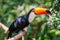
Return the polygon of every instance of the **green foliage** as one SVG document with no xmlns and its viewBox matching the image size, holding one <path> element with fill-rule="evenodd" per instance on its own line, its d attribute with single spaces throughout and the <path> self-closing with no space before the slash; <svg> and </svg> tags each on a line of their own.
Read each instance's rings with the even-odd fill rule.
<svg viewBox="0 0 60 40">
<path fill-rule="evenodd" d="M 50 9 L 52 13 L 52 18 L 53 16 L 52 21 L 47 20 L 50 18 L 46 15 L 37 16 L 33 22 L 31 23 L 34 24 L 35 24 L 35 26 L 33 25 L 29 25 L 29 26 L 28 30 L 29 28 L 27 35 L 28 33 L 28 38 L 26 39 L 31 40 L 32 38 L 36 38 L 36 40 L 60 40 L 60 0 L 0 0 L 0 22 L 1 22 L 9 27 L 10 25 L 17 17 L 27 14 L 30 9 L 35 7 L 40 6 L 46 7 Z M 0 40 L 4 40 L 4 33 L 2 29 L 0 29 Z M 38 26 L 38 23 L 43 21 L 48 21 L 46 22 L 41 26 Z M 37 28 L 37 29 L 36 30 L 36 28 Z M 34 33 L 35 32 L 37 33 Z"/>
</svg>

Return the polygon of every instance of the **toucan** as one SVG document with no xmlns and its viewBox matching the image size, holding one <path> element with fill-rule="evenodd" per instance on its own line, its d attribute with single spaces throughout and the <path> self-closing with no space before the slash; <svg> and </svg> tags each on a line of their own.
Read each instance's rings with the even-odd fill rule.
<svg viewBox="0 0 60 40">
<path fill-rule="evenodd" d="M 8 32 L 9 30 L 8 37 L 8 38 L 12 37 L 12 33 L 14 32 L 19 33 L 19 31 L 23 31 L 24 32 L 26 30 L 22 30 L 26 27 L 28 27 L 28 26 L 33 20 L 37 15 L 50 14 L 52 13 L 49 11 L 49 9 L 41 7 L 35 7 L 37 8 L 32 8 L 28 13 L 27 15 L 24 15 L 17 18 L 10 26 Z"/>
</svg>

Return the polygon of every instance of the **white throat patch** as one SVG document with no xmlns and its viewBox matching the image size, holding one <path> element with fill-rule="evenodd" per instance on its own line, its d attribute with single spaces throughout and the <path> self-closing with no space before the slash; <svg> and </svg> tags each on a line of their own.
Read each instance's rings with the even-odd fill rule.
<svg viewBox="0 0 60 40">
<path fill-rule="evenodd" d="M 29 19 L 28 20 L 30 24 L 34 19 L 36 16 L 37 15 L 33 12 L 31 12 L 29 16 Z"/>
</svg>

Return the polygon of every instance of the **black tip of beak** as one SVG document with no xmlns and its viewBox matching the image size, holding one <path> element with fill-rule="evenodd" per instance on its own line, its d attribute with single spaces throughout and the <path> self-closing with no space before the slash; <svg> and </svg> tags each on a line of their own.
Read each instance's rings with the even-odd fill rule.
<svg viewBox="0 0 60 40">
<path fill-rule="evenodd" d="M 51 15 L 52 15 L 50 10 L 46 10 L 47 13 Z"/>
</svg>

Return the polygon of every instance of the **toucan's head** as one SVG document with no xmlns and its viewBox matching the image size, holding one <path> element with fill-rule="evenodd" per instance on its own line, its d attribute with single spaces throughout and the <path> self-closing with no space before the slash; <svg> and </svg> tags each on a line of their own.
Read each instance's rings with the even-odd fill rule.
<svg viewBox="0 0 60 40">
<path fill-rule="evenodd" d="M 37 15 L 47 14 L 51 14 L 52 13 L 48 10 L 50 9 L 39 7 L 37 7 L 33 9 L 34 13 Z"/>
<path fill-rule="evenodd" d="M 32 9 L 31 9 L 28 14 L 29 18 L 28 19 L 31 24 L 32 20 L 36 17 L 36 15 L 48 14 L 52 14 L 51 13 L 47 8 L 37 7 Z"/>
</svg>

